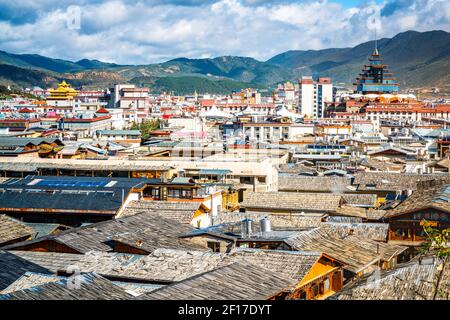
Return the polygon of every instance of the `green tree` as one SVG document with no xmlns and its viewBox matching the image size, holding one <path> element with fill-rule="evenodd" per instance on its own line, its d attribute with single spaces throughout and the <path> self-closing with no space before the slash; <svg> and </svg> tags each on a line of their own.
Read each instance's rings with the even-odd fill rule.
<svg viewBox="0 0 450 320">
<path fill-rule="evenodd" d="M 450 254 L 450 228 L 445 229 L 441 230 L 433 227 L 430 222 L 423 220 L 423 228 L 425 233 L 426 241 L 422 245 L 420 252 L 424 254 L 432 254 L 439 260 L 438 271 L 435 281 L 433 284 L 434 288 L 433 287 L 432 299 L 435 300 L 440 297 L 442 298 L 449 299 L 449 294 L 448 288 L 441 289 L 441 285 L 445 275 L 447 271 Z"/>
<path fill-rule="evenodd" d="M 140 130 L 142 139 L 145 140 L 149 138 L 151 132 L 157 130 L 159 127 L 160 129 L 161 121 L 158 119 L 154 120 L 143 120 L 143 121 L 139 123 L 133 122 L 131 126 L 130 127 L 131 130 Z"/>
</svg>

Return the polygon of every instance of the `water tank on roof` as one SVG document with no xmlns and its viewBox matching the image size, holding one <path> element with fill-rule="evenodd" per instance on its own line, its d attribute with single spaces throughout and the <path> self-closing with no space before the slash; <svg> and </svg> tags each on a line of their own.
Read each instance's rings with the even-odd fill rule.
<svg viewBox="0 0 450 320">
<path fill-rule="evenodd" d="M 266 217 L 260 220 L 260 228 L 262 233 L 270 232 L 271 230 L 271 224 L 270 220 Z"/>
<path fill-rule="evenodd" d="M 245 219 L 241 221 L 241 229 L 242 237 L 247 237 L 251 235 L 252 231 L 252 224 L 253 220 L 249 219 Z"/>
</svg>

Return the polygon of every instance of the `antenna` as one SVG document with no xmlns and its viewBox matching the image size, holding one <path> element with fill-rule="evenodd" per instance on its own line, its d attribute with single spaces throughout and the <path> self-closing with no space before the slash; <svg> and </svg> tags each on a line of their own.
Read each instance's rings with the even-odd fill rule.
<svg viewBox="0 0 450 320">
<path fill-rule="evenodd" d="M 378 44 L 377 41 L 377 28 L 376 24 L 374 29 L 375 37 L 375 54 L 378 54 L 378 50 L 377 45 Z"/>
<path fill-rule="evenodd" d="M 377 28 L 375 25 L 375 31 L 374 29 L 375 37 L 375 50 L 377 50 Z"/>
</svg>

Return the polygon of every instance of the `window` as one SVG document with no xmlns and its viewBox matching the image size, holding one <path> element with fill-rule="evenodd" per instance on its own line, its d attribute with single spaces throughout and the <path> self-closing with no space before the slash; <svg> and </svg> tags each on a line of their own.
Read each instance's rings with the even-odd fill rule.
<svg viewBox="0 0 450 320">
<path fill-rule="evenodd" d="M 241 177 L 240 179 L 240 183 L 252 183 L 252 177 Z"/>
<path fill-rule="evenodd" d="M 220 252 L 220 242 L 216 242 L 208 241 L 207 244 L 208 248 L 212 250 L 214 252 Z"/>
<path fill-rule="evenodd" d="M 311 297 L 314 298 L 317 296 L 318 296 L 319 292 L 319 288 L 317 284 L 316 284 L 312 286 L 311 289 Z"/>
<path fill-rule="evenodd" d="M 321 282 L 319 285 L 319 294 L 322 295 L 324 294 L 325 290 L 324 282 Z"/>
<path fill-rule="evenodd" d="M 180 196 L 180 190 L 178 189 L 169 189 L 168 191 L 169 197 L 175 198 L 179 198 Z"/>
<path fill-rule="evenodd" d="M 188 199 L 192 198 L 192 191 L 190 190 L 181 190 L 181 194 L 180 198 L 186 198 L 184 199 L 188 198 Z"/>
<path fill-rule="evenodd" d="M 324 292 L 328 292 L 326 291 L 330 290 L 330 281 L 328 277 L 327 279 L 325 279 L 323 283 L 324 285 Z"/>
</svg>

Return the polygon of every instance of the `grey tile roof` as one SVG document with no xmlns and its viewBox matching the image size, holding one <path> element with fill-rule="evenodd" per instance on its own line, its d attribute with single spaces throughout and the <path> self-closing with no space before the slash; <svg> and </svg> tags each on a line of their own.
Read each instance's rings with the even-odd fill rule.
<svg viewBox="0 0 450 320">
<path fill-rule="evenodd" d="M 355 174 L 355 179 L 353 183 L 358 186 L 358 190 L 388 190 L 392 191 L 403 190 L 417 190 L 417 183 L 423 181 L 430 181 L 440 179 L 450 181 L 450 175 L 446 173 L 440 174 L 420 174 L 399 173 L 377 172 L 360 172 Z"/>
<path fill-rule="evenodd" d="M 34 233 L 34 229 L 30 228 L 19 221 L 10 217 L 6 215 L 0 214 L 0 246 L 14 240 L 24 240 L 24 238 L 31 237 Z"/>
<path fill-rule="evenodd" d="M 381 271 L 378 276 L 375 273 L 358 281 L 346 287 L 333 298 L 340 300 L 421 300 L 425 299 L 432 300 L 433 287 L 436 282 L 436 276 L 441 264 L 438 260 L 427 257 L 420 262 L 416 259 L 400 265 L 393 269 L 388 271 Z M 448 265 L 444 271 L 440 289 L 448 294 L 450 291 L 450 269 Z M 447 299 L 449 298 L 438 294 L 438 299 Z"/>
<path fill-rule="evenodd" d="M 112 251 L 111 241 L 117 241 L 134 246 L 149 252 L 159 248 L 171 248 L 200 249 L 201 247 L 187 242 L 178 237 L 194 229 L 192 227 L 160 216 L 158 217 L 142 213 L 131 216 L 118 219 L 105 221 L 77 228 L 70 229 L 62 232 L 56 235 L 45 236 L 37 239 L 12 245 L 4 248 L 12 249 L 29 245 L 37 242 L 49 240 L 63 244 L 71 248 L 80 253 L 85 253 L 91 251 Z"/>
<path fill-rule="evenodd" d="M 347 223 L 339 222 L 325 222 L 321 224 L 321 228 L 328 233 L 333 236 L 341 238 L 347 236 L 351 231 L 354 235 L 368 239 L 382 241 L 386 241 L 388 233 L 388 224 L 384 223 L 355 223 L 351 222 Z"/>
<path fill-rule="evenodd" d="M 261 300 L 268 299 L 298 282 L 292 279 L 287 279 L 274 272 L 268 270 L 259 266 L 243 262 L 237 262 L 187 279 L 178 283 L 173 284 L 147 294 L 142 295 L 140 299 L 161 300 Z"/>
<path fill-rule="evenodd" d="M 321 252 L 345 264 L 344 268 L 355 273 L 359 272 L 380 260 L 386 261 L 390 259 L 394 256 L 404 251 L 406 247 L 397 246 L 368 239 L 362 236 L 350 235 L 343 237 L 336 236 L 336 232 L 325 228 L 317 228 L 310 231 L 299 232 L 296 236 L 285 241 L 296 250 Z"/>
<path fill-rule="evenodd" d="M 51 274 L 52 272 L 46 268 L 22 258 L 15 255 L 9 252 L 3 251 L 0 250 L 0 291 L 6 288 L 28 271 L 33 272 Z"/>
<path fill-rule="evenodd" d="M 377 199 L 377 195 L 375 194 L 343 194 L 342 196 L 346 204 L 351 205 L 365 207 L 375 207 L 376 205 Z"/>
<path fill-rule="evenodd" d="M 450 184 L 444 184 L 414 191 L 411 196 L 404 201 L 392 210 L 389 210 L 385 217 L 388 218 L 412 212 L 429 208 L 433 208 L 445 212 L 450 213 Z"/>
<path fill-rule="evenodd" d="M 293 164 L 289 163 L 290 164 L 281 164 L 278 166 L 278 170 L 279 174 L 292 174 L 296 175 L 303 174 L 313 175 L 317 175 L 317 171 L 314 167 L 310 167 L 303 165 L 305 164 L 297 163 Z"/>
<path fill-rule="evenodd" d="M 69 266 L 77 266 L 81 272 L 94 272 L 105 277 L 122 278 L 139 282 L 144 280 L 147 282 L 169 282 L 179 281 L 208 270 L 212 270 L 222 264 L 232 263 L 226 261 L 227 255 L 220 253 L 214 253 L 210 251 L 206 251 L 162 249 L 157 249 L 147 256 L 139 255 L 117 253 L 97 252 L 92 251 L 82 255 L 73 254 L 38 252 L 20 251 L 11 251 L 11 253 L 48 269 L 55 273 L 60 272 L 66 272 Z"/>
<path fill-rule="evenodd" d="M 47 283 L 60 281 L 63 277 L 47 274 L 31 272 L 25 272 L 24 274 L 9 286 L 0 292 L 0 294 L 12 293 L 13 292 L 30 288 L 41 285 Z"/>
<path fill-rule="evenodd" d="M 264 218 L 268 218 L 271 224 L 271 228 L 274 230 L 293 230 L 309 228 L 318 227 L 326 215 L 320 214 L 302 215 L 298 213 L 296 214 L 264 213 L 258 212 L 246 211 L 245 213 L 235 212 L 230 213 L 226 212 L 221 213 L 214 221 L 215 224 L 234 223 L 240 222 L 245 219 L 251 219 L 257 223 Z"/>
<path fill-rule="evenodd" d="M 363 222 L 363 218 L 359 217 L 345 216 L 328 216 L 326 220 L 328 222 L 348 223 L 361 223 Z"/>
<path fill-rule="evenodd" d="M 165 285 L 150 284 L 144 283 L 123 282 L 117 281 L 113 281 L 114 284 L 120 287 L 127 293 L 133 296 L 133 297 L 137 297 L 164 287 Z"/>
<path fill-rule="evenodd" d="M 183 280 L 207 271 L 213 270 L 222 266 L 241 261 L 248 261 L 258 266 L 266 268 L 283 276 L 300 281 L 309 271 L 316 261 L 320 258 L 321 254 L 317 252 L 283 251 L 279 250 L 233 249 L 229 254 L 198 251 L 191 251 L 167 249 L 158 249 L 148 256 L 99 252 L 91 252 L 83 255 L 58 253 L 13 251 L 11 253 L 50 270 L 54 273 L 67 272 L 68 266 L 76 266 L 80 272 L 94 272 L 105 277 L 123 278 L 135 282 L 165 282 L 169 283 Z"/>
<path fill-rule="evenodd" d="M 297 212 L 307 211 L 312 212 L 320 212 L 335 211 L 340 205 L 343 198 L 339 195 L 316 193 L 306 193 L 284 192 L 249 192 L 244 196 L 244 200 L 240 206 L 250 210 L 257 208 L 267 210 L 268 212 L 272 210 L 285 210 Z"/>
<path fill-rule="evenodd" d="M 338 216 L 353 217 L 355 217 L 363 219 L 372 220 L 374 221 L 379 220 L 384 217 L 387 211 L 385 210 L 376 209 L 372 208 L 366 208 L 347 205 L 342 206 L 336 210 L 335 214 Z"/>
<path fill-rule="evenodd" d="M 0 295 L 0 300 L 127 300 L 132 298 L 131 294 L 126 293 L 122 288 L 114 284 L 110 281 L 94 273 L 90 274 L 85 274 L 77 275 L 75 279 L 65 278 L 55 282 L 48 282 L 31 288 Z M 77 285 L 79 283 L 79 287 L 71 287 L 70 284 Z"/>
<path fill-rule="evenodd" d="M 265 250 L 253 249 L 235 248 L 230 252 L 230 256 L 238 261 L 239 259 L 264 268 L 283 277 L 296 280 L 301 281 L 311 269 L 316 262 L 320 259 L 322 253 L 316 252 L 287 251 L 277 250 Z"/>
<path fill-rule="evenodd" d="M 345 193 L 352 190 L 351 183 L 351 179 L 343 177 L 331 176 L 316 176 L 312 177 L 302 176 L 279 176 L 278 181 L 278 187 L 279 191 L 293 191 L 316 192 Z"/>
<path fill-rule="evenodd" d="M 149 201 L 141 200 L 139 201 L 133 201 L 129 203 L 124 211 L 121 216 L 123 217 L 132 215 L 143 212 L 150 214 L 160 215 L 163 217 L 174 220 L 178 222 L 186 224 L 190 224 L 193 218 L 194 214 L 200 207 L 202 203 L 194 202 L 182 202 L 160 201 Z"/>
</svg>

